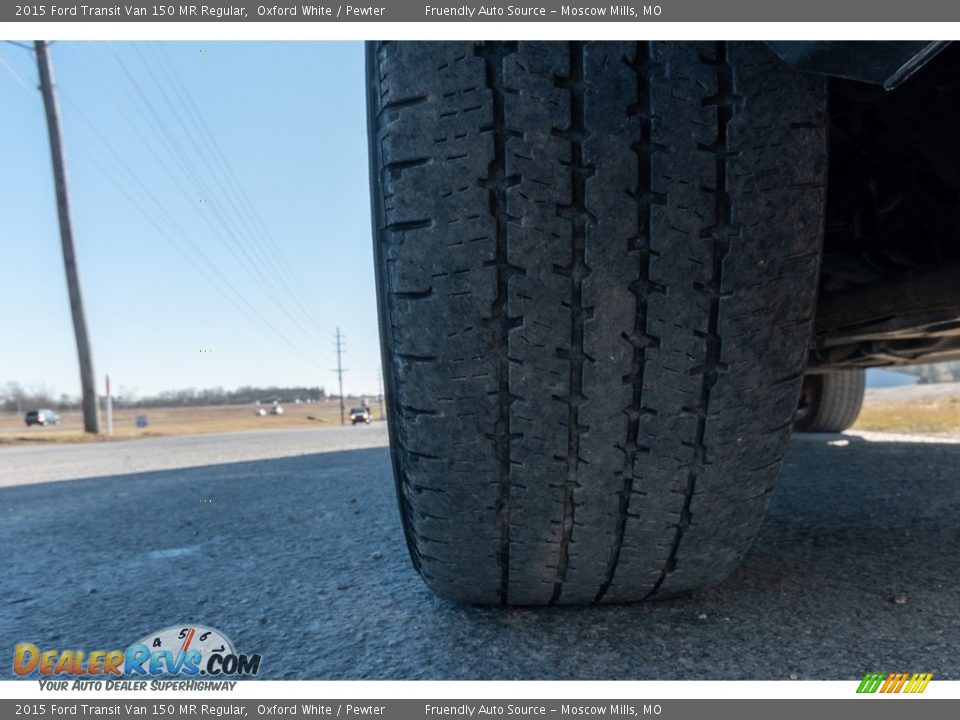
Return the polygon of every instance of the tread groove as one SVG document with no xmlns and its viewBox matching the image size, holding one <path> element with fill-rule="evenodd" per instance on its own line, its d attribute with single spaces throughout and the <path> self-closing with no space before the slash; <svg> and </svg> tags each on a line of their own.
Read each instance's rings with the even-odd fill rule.
<svg viewBox="0 0 960 720">
<path fill-rule="evenodd" d="M 669 574 L 677 568 L 679 550 L 685 533 L 694 520 L 691 508 L 699 474 L 707 461 L 705 438 L 711 393 L 718 379 L 718 372 L 723 366 L 720 361 L 722 341 L 719 330 L 720 302 L 723 292 L 723 264 L 730 247 L 730 242 L 739 230 L 732 222 L 732 204 L 727 187 L 727 160 L 731 155 L 728 148 L 728 127 L 733 117 L 738 98 L 734 93 L 734 71 L 727 55 L 727 43 L 722 41 L 716 44 L 716 62 L 717 91 L 714 97 L 705 98 L 703 106 L 716 105 L 717 141 L 708 148 L 715 158 L 715 183 L 714 190 L 715 212 L 714 223 L 700 234 L 711 239 L 713 246 L 713 266 L 710 281 L 702 290 L 710 298 L 708 330 L 705 336 L 706 354 L 703 366 L 694 369 L 702 375 L 700 401 L 695 413 L 697 418 L 693 454 L 683 495 L 683 503 L 675 529 L 668 558 L 647 597 L 656 596 Z"/>
<path fill-rule="evenodd" d="M 513 134 L 509 131 L 506 118 L 503 60 L 517 49 L 516 43 L 497 43 L 483 43 L 475 48 L 475 54 L 484 60 L 486 85 L 492 95 L 494 154 L 487 177 L 479 179 L 481 186 L 487 188 L 491 214 L 496 220 L 496 260 L 497 294 L 491 309 L 491 322 L 496 324 L 493 349 L 498 359 L 498 398 L 499 414 L 494 431 L 495 445 L 500 466 L 499 487 L 496 515 L 500 533 L 500 540 L 497 561 L 501 572 L 499 594 L 500 604 L 507 605 L 509 598 L 510 544 L 510 487 L 512 470 L 510 405 L 514 402 L 510 392 L 509 334 L 512 324 L 508 305 L 509 279 L 513 273 L 508 258 L 508 219 L 506 211 L 507 189 L 520 181 L 516 176 L 508 176 L 506 166 L 507 142 Z"/>
<path fill-rule="evenodd" d="M 560 134 L 570 142 L 571 204 L 569 208 L 558 208 L 558 214 L 568 211 L 571 224 L 572 262 L 568 269 L 571 285 L 571 313 L 569 369 L 569 401 L 567 427 L 566 475 L 563 486 L 563 515 L 556 578 L 549 604 L 556 604 L 560 599 L 569 563 L 569 549 L 575 522 L 574 491 L 578 484 L 581 460 L 580 453 L 581 431 L 579 412 L 583 399 L 583 368 L 588 359 L 584 351 L 584 331 L 583 282 L 590 272 L 585 260 L 587 237 L 586 228 L 591 216 L 586 207 L 586 182 L 595 169 L 583 163 L 583 142 L 590 134 L 585 121 L 584 54 L 582 42 L 570 42 L 570 78 L 555 78 L 555 85 L 569 90 L 571 129 Z"/>
<path fill-rule="evenodd" d="M 622 334 L 622 338 L 632 346 L 631 374 L 623 379 L 631 385 L 631 403 L 624 411 L 628 418 L 625 443 L 623 449 L 624 459 L 622 473 L 623 483 L 620 491 L 614 537 L 603 580 L 594 601 L 600 602 L 612 584 L 618 565 L 624 541 L 634 483 L 634 461 L 639 448 L 639 416 L 645 412 L 656 413 L 643 407 L 642 401 L 647 342 L 654 344 L 659 340 L 648 335 L 646 289 L 651 286 L 650 273 L 650 239 L 652 235 L 652 193 L 651 172 L 652 154 L 651 89 L 649 70 L 651 63 L 649 42 L 639 41 L 636 45 L 634 62 L 623 59 L 636 75 L 636 99 L 627 109 L 627 117 L 641 117 L 641 141 L 632 144 L 631 149 L 637 156 L 637 194 L 627 193 L 635 200 L 637 212 L 637 238 L 630 238 L 630 248 L 638 254 L 639 277 L 630 287 L 635 299 L 633 335 Z"/>
</svg>

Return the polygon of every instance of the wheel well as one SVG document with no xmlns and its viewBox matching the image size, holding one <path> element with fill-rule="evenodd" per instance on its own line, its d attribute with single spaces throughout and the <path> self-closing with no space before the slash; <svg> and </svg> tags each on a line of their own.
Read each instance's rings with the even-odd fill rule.
<svg viewBox="0 0 960 720">
<path fill-rule="evenodd" d="M 818 307 L 809 367 L 819 369 L 904 364 L 960 358 L 960 263 L 960 151 L 955 124 L 960 113 L 960 45 L 946 48 L 914 77 L 893 93 L 855 81 L 830 80 L 830 135 L 828 197 Z"/>
</svg>

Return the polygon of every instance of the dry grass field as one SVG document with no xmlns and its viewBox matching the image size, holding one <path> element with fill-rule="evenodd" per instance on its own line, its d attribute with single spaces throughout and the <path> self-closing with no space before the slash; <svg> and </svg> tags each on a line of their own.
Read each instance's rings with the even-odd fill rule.
<svg viewBox="0 0 960 720">
<path fill-rule="evenodd" d="M 910 434 L 917 434 L 955 438 L 960 437 L 960 383 L 944 383 L 938 384 L 909 386 L 898 388 L 880 388 L 867 391 L 862 411 L 853 429 Z"/>
<path fill-rule="evenodd" d="M 54 427 L 24 426 L 23 415 L 7 413 L 0 415 L 0 444 L 43 442 L 90 442 L 148 437 L 271 429 L 340 426 L 339 403 L 333 402 L 283 405 L 284 414 L 271 416 L 269 404 L 261 406 L 269 413 L 265 416 L 257 416 L 253 405 L 135 409 L 114 409 L 114 432 L 112 438 L 87 436 L 82 430 L 82 417 L 79 411 L 61 413 L 61 424 Z M 136 420 L 137 415 L 147 415 L 148 425 L 144 428 L 137 428 Z M 346 420 L 349 425 L 349 408 L 360 404 L 359 400 L 353 399 L 346 403 Z M 379 407 L 373 405 L 372 412 L 374 421 L 381 419 Z"/>
<path fill-rule="evenodd" d="M 114 434 L 112 438 L 88 436 L 82 432 L 80 412 L 63 412 L 59 427 L 25 427 L 22 415 L 7 413 L 0 415 L 0 444 L 44 442 L 89 442 L 146 437 L 302 427 L 331 427 L 339 425 L 339 406 L 337 402 L 284 405 L 284 415 L 255 416 L 254 406 L 244 405 L 142 409 L 120 409 L 114 411 Z M 960 438 L 960 383 L 868 389 L 861 414 L 853 428 L 863 430 Z M 146 428 L 137 428 L 135 421 L 137 415 L 146 415 L 149 423 Z M 379 407 L 375 405 L 372 409 L 374 421 L 381 419 Z M 361 403 L 356 398 L 346 403 L 347 409 Z M 269 412 L 271 406 L 262 405 Z"/>
</svg>

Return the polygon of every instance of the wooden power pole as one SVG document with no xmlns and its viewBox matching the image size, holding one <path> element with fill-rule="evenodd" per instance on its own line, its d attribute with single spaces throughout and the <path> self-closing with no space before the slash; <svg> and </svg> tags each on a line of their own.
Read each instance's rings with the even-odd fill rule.
<svg viewBox="0 0 960 720">
<path fill-rule="evenodd" d="M 100 430 L 99 410 L 89 338 L 83 308 L 80 284 L 73 241 L 72 225 L 67 186 L 67 180 L 59 118 L 59 108 L 54 89 L 53 74 L 48 53 L 48 42 L 36 40 L 35 45 L 42 94 L 44 102 L 53 167 L 63 257 L 80 368 L 84 432 L 98 434 Z"/>
</svg>

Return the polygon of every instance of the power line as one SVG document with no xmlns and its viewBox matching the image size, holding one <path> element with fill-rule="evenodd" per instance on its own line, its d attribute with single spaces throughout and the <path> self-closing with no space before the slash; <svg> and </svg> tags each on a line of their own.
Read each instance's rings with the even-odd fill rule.
<svg viewBox="0 0 960 720">
<path fill-rule="evenodd" d="M 23 79 L 5 59 L 1 54 L 0 56 L 0 65 L 2 65 L 18 84 L 28 91 L 33 97 L 36 92 L 37 87 L 32 87 Z"/>
<path fill-rule="evenodd" d="M 116 59 L 124 70 L 130 83 L 136 88 L 144 105 L 148 108 L 150 112 L 145 112 L 135 100 L 129 103 L 139 111 L 146 118 L 146 123 L 171 150 L 170 154 L 183 172 L 190 178 L 197 189 L 202 195 L 206 191 L 197 171 L 192 165 L 175 137 L 158 116 L 156 110 L 129 70 L 117 55 Z M 134 122 L 126 112 L 123 104 L 118 102 L 109 88 L 104 87 L 111 99 L 119 110 L 122 117 L 138 136 L 146 149 L 150 152 L 184 198 L 199 215 L 201 219 L 237 261 L 243 264 L 243 260 L 213 224 L 208 216 L 200 210 L 190 192 L 186 190 L 166 161 L 140 129 L 140 123 Z M 261 289 L 288 318 L 293 319 L 277 298 L 263 283 L 259 282 Z M 85 120 L 116 157 L 116 153 L 112 150 L 112 144 L 102 136 L 91 121 L 80 111 Z M 252 308 L 243 293 L 238 293 L 231 284 L 231 288 L 251 311 L 258 315 Z M 129 174 L 136 176 L 127 164 L 126 169 Z M 209 265 L 222 277 L 213 264 L 206 260 Z M 144 191 L 153 200 L 152 192 Z M 296 323 L 302 333 L 305 328 Z M 118 88 L 123 91 L 123 85 L 119 84 Z M 292 344 L 287 339 L 286 344 Z M 85 59 L 81 56 L 82 60 L 86 63 Z M 196 251 L 196 246 L 191 243 Z M 71 103 L 78 107 L 77 103 Z M 301 350 L 299 354 L 304 355 Z"/>
<path fill-rule="evenodd" d="M 156 62 L 184 110 L 184 114 L 199 131 L 190 133 L 191 138 L 200 137 L 200 146 L 195 145 L 215 181 L 238 217 L 244 216 L 244 210 L 248 220 L 256 216 L 256 212 L 232 170 L 217 141 L 185 85 L 180 78 L 168 56 L 159 52 L 156 45 L 150 45 Z M 290 294 L 292 299 L 298 301 L 297 289 L 293 287 L 295 280 L 278 247 L 265 242 L 260 233 L 266 234 L 265 228 L 257 228 L 254 220 L 244 225 L 258 252 Z M 208 150 L 215 169 L 207 161 L 203 152 Z M 145 65 L 147 61 L 140 55 Z M 236 202 L 232 194 L 237 194 Z"/>
<path fill-rule="evenodd" d="M 115 162 L 126 175 L 126 181 L 121 181 L 92 153 L 87 150 L 81 142 L 77 147 L 86 154 L 95 167 L 113 184 L 130 203 L 187 262 L 199 273 L 210 282 L 212 273 L 214 280 L 210 283 L 225 299 L 239 309 L 239 305 L 243 305 L 246 311 L 245 316 L 299 355 L 311 365 L 316 365 L 316 360 L 303 351 L 266 318 L 258 312 L 256 307 L 250 303 L 243 292 L 239 291 L 211 260 L 206 256 L 157 199 L 154 193 L 144 185 L 138 174 L 115 150 L 114 143 L 106 139 L 99 130 L 96 123 L 87 118 L 81 107 L 64 93 L 65 99 L 71 104 L 109 154 L 113 156 Z M 161 132 L 166 132 L 167 141 L 174 150 L 174 159 L 178 161 L 184 171 L 197 185 L 202 187 L 203 183 L 201 176 L 191 164 L 175 138 L 165 127 L 154 112 L 161 126 Z M 189 194 L 177 180 L 175 175 L 139 130 L 137 124 L 132 122 L 121 106 L 118 105 L 124 118 L 144 141 L 144 145 L 154 156 L 191 206 L 197 207 L 191 202 Z M 15 81 L 32 95 L 37 92 L 0 55 L 0 62 Z M 155 205 L 160 219 L 160 223 L 130 192 L 131 187 L 136 188 Z M 172 227 L 188 244 L 194 253 L 185 249 L 167 229 Z M 44 43 L 41 54 L 39 41 L 37 47 L 38 61 L 41 55 L 46 61 L 46 50 L 51 43 Z M 137 84 L 135 79 L 128 73 L 129 79 L 149 106 L 149 101 Z M 202 213 L 199 213 L 213 232 L 223 239 Z M 66 196 L 58 181 L 58 198 Z M 230 230 L 225 220 L 221 217 L 221 221 L 229 234 Z M 10 43 L 32 51 L 34 50 L 18 43 Z M 68 266 L 66 245 L 64 245 L 65 262 Z M 292 321 L 296 322 L 285 309 L 281 308 Z M 88 383 L 83 382 L 86 400 L 86 393 Z M 201 262 L 195 261 L 193 255 L 197 256 Z M 151 113 L 145 113 L 149 121 Z M 52 94 L 52 80 L 49 84 Z M 81 341 L 78 334 L 78 348 Z M 65 189 L 65 173 L 61 173 L 64 179 Z M 251 237 L 256 237 L 253 233 L 249 233 Z M 41 77 L 44 72 L 41 66 Z M 236 297 L 231 298 L 230 292 Z M 253 260 L 247 255 L 248 260 Z"/>
<path fill-rule="evenodd" d="M 70 95 L 64 94 L 66 100 L 89 127 L 94 137 L 126 175 L 127 183 L 122 183 L 91 153 L 81 144 L 77 146 L 131 204 L 158 232 L 182 256 L 203 276 L 209 281 L 211 273 L 234 297 L 230 297 L 217 282 L 210 282 L 233 306 L 261 324 L 261 328 L 306 360 L 310 365 L 317 362 L 264 317 L 191 239 L 189 235 L 163 206 L 127 162 L 122 158 Z M 156 208 L 163 221 L 181 235 L 210 272 L 195 262 L 191 256 L 142 205 L 127 191 L 130 186 L 137 188 Z"/>
<path fill-rule="evenodd" d="M 210 276 L 204 268 L 194 260 L 191 256 L 143 206 L 131 194 L 93 154 L 79 146 L 95 167 L 103 174 L 158 233 L 202 276 L 231 304 L 241 310 L 247 318 L 259 323 L 261 328 L 298 355 L 310 365 L 315 365 L 317 361 L 292 342 L 268 320 L 261 315 L 256 309 L 243 295 L 191 241 L 189 237 L 161 207 L 161 214 L 166 215 L 167 219 L 193 248 L 219 281 L 212 281 Z M 234 294 L 234 299 L 225 291 L 224 287 Z M 152 195 L 145 189 L 145 194 L 152 199 Z M 236 301 L 243 305 L 243 309 L 237 307 Z"/>
<path fill-rule="evenodd" d="M 238 217 L 234 221 L 241 224 L 239 233 L 226 216 L 221 213 L 217 202 L 208 206 L 232 242 L 230 243 L 210 224 L 205 215 L 200 213 L 218 238 L 241 265 L 245 264 L 264 293 L 302 334 L 310 334 L 306 327 L 293 316 L 282 299 L 282 288 L 279 294 L 269 281 L 263 269 L 248 251 L 245 243 L 241 240 L 244 224 Z M 115 48 L 110 46 L 114 58 L 149 110 L 149 114 L 172 149 L 181 166 L 194 184 L 196 191 L 207 198 L 214 197 L 202 174 L 166 123 Z M 195 135 L 186 124 L 151 67 L 145 61 L 139 49 L 135 48 L 152 80 L 156 85 L 162 98 L 180 125 L 197 155 L 207 168 L 208 172 L 213 173 L 203 148 L 196 143 Z"/>
<path fill-rule="evenodd" d="M 233 237 L 238 248 L 253 268 L 256 275 L 266 284 L 269 278 L 257 262 L 248 252 L 240 237 L 246 231 L 247 237 L 253 237 L 248 225 L 240 220 L 238 210 L 209 162 L 204 147 L 197 140 L 197 133 L 191 130 L 178 110 L 139 48 L 134 45 L 134 50 L 159 91 L 163 100 L 183 130 L 185 136 L 192 146 L 195 154 L 206 168 L 209 175 L 221 190 L 225 199 L 233 205 L 235 225 L 228 221 L 228 217 L 219 212 L 219 203 L 212 204 L 211 208 L 229 234 Z M 208 200 L 214 196 L 199 170 L 194 167 L 194 175 L 201 191 L 208 195 Z"/>
<path fill-rule="evenodd" d="M 184 105 L 193 117 L 205 136 L 204 145 L 212 149 L 214 158 L 222 169 L 233 191 L 237 194 L 240 204 L 252 221 L 252 225 L 262 234 L 267 250 L 273 257 L 282 275 L 292 287 L 294 300 L 308 297 L 296 276 L 292 271 L 277 243 L 253 203 L 250 199 L 201 112 L 166 51 L 163 45 L 153 44 L 154 53 L 161 61 L 161 67 L 174 88 L 184 100 Z M 318 314 L 315 308 L 308 308 L 300 304 L 301 311 L 326 336 L 326 329 L 315 320 Z M 169 68 L 169 74 L 164 67 Z"/>
<path fill-rule="evenodd" d="M 159 135 L 169 146 L 182 169 L 194 186 L 195 191 L 203 198 L 210 199 L 212 195 L 199 172 L 178 140 L 175 134 L 169 128 L 156 108 L 116 50 L 110 47 L 115 59 L 137 92 L 149 112 L 140 111 L 153 122 L 155 128 L 159 129 Z M 263 278 L 256 265 L 218 210 L 213 204 L 213 213 L 233 242 L 228 242 L 201 212 L 201 216 L 239 263 L 247 263 L 253 270 L 252 275 L 268 297 L 274 293 L 267 287 Z M 185 135 L 193 141 L 188 130 Z M 161 87 L 161 94 L 166 98 Z M 237 255 L 238 250 L 243 257 Z"/>
</svg>

